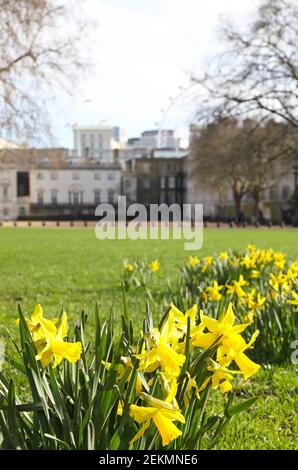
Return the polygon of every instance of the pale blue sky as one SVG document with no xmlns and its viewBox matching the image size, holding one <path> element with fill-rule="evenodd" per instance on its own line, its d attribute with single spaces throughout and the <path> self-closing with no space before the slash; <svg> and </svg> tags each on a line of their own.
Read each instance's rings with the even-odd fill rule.
<svg viewBox="0 0 298 470">
<path fill-rule="evenodd" d="M 97 44 L 95 55 L 96 66 L 93 77 L 83 84 L 83 91 L 73 99 L 62 98 L 56 116 L 55 134 L 58 145 L 72 146 L 72 134 L 71 127 L 72 123 L 87 124 L 95 124 L 103 122 L 124 127 L 128 137 L 136 136 L 143 130 L 156 127 L 156 123 L 162 119 L 164 110 L 168 108 L 170 102 L 169 97 L 175 97 L 180 93 L 180 88 L 188 85 L 190 71 L 202 70 L 209 57 L 217 51 L 220 45 L 217 33 L 220 15 L 226 15 L 233 18 L 238 22 L 245 22 L 255 7 L 257 0 L 86 0 L 87 10 L 98 23 L 94 38 Z M 196 106 L 187 92 L 170 108 L 163 125 L 168 128 L 175 128 L 185 137 Z"/>
</svg>

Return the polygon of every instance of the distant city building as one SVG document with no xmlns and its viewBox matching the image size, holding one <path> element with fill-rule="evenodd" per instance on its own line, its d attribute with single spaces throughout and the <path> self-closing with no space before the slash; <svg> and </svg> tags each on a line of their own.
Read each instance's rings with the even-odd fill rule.
<svg viewBox="0 0 298 470">
<path fill-rule="evenodd" d="M 152 149 L 162 148 L 171 149 L 179 149 L 181 139 L 174 130 L 161 129 L 159 130 L 149 130 L 142 132 L 140 138 L 132 138 L 128 140 L 127 145 L 129 147 L 134 147 Z"/>
<path fill-rule="evenodd" d="M 8 220 L 20 218 L 57 220 L 62 219 L 77 219 L 94 218 L 96 206 L 100 203 L 116 204 L 121 188 L 121 168 L 116 159 L 108 164 L 85 159 L 75 163 L 69 159 L 68 151 L 64 149 L 9 149 L 1 149 L 0 156 L 0 220 Z"/>
<path fill-rule="evenodd" d="M 73 147 L 72 158 L 82 158 L 99 160 L 104 163 L 111 163 L 113 160 L 113 150 L 124 148 L 126 144 L 125 131 L 117 126 L 83 126 L 75 125 L 73 128 Z"/>
<path fill-rule="evenodd" d="M 123 173 L 122 182 L 122 193 L 127 196 L 128 203 L 135 202 L 141 203 L 147 206 L 152 203 L 159 204 L 164 203 L 170 205 L 174 203 L 181 205 L 186 201 L 186 175 L 185 171 L 186 155 L 179 158 L 176 156 L 156 157 L 154 152 L 149 156 L 145 156 L 127 161 L 126 165 L 126 169 Z"/>
</svg>

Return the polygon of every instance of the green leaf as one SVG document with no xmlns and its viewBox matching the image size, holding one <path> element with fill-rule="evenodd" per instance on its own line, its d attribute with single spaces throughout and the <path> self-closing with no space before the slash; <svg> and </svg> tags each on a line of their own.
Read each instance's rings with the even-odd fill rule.
<svg viewBox="0 0 298 470">
<path fill-rule="evenodd" d="M 257 401 L 258 397 L 254 397 L 254 398 L 249 399 L 241 403 L 230 407 L 225 410 L 225 416 L 230 417 L 231 417 L 239 413 L 244 411 L 249 408 Z"/>
</svg>

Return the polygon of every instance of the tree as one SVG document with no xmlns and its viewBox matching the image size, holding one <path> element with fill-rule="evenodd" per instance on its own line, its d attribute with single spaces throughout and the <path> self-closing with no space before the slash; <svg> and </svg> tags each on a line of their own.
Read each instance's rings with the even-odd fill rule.
<svg viewBox="0 0 298 470">
<path fill-rule="evenodd" d="M 197 83 L 204 96 L 205 107 L 200 103 L 199 119 L 212 120 L 220 116 L 255 117 L 265 119 L 269 117 L 281 120 L 296 128 L 298 127 L 298 51 L 297 47 L 298 39 L 298 4 L 296 0 L 262 0 L 255 19 L 244 31 L 228 23 L 222 30 L 222 38 L 227 44 L 225 52 L 214 59 L 211 66 L 205 75 L 192 77 L 193 81 Z"/>
<path fill-rule="evenodd" d="M 288 125 L 276 122 L 272 120 L 262 123 L 249 119 L 242 122 L 232 119 L 221 118 L 208 125 L 192 140 L 190 157 L 191 163 L 191 177 L 209 182 L 214 191 L 219 191 L 225 189 L 233 194 L 236 217 L 239 221 L 242 214 L 242 199 L 246 193 L 250 193 L 255 203 L 255 216 L 258 221 L 261 217 L 260 204 L 265 190 L 274 186 L 288 172 L 292 154 L 293 138 L 292 128 Z"/>
<path fill-rule="evenodd" d="M 242 201 L 243 197 L 248 190 L 248 174 L 245 168 L 246 161 L 240 158 L 243 153 L 241 148 L 243 143 L 240 137 L 242 132 L 239 123 L 234 119 L 219 119 L 205 126 L 191 141 L 190 162 L 190 177 L 199 180 L 200 184 L 207 182 L 214 192 L 222 192 L 231 191 L 234 199 L 236 217 L 239 221 L 242 211 Z"/>
<path fill-rule="evenodd" d="M 77 0 L 0 0 L 0 131 L 3 137 L 17 138 L 19 141 L 36 142 L 38 133 L 49 130 L 49 121 L 47 117 L 48 103 L 59 95 L 63 91 L 72 92 L 81 74 L 89 68 L 88 56 L 85 52 L 88 48 L 88 37 L 92 24 L 83 13 L 82 8 Z"/>
</svg>

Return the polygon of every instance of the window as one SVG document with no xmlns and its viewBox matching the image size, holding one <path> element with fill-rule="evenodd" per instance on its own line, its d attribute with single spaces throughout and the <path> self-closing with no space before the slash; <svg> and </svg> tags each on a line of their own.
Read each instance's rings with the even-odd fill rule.
<svg viewBox="0 0 298 470">
<path fill-rule="evenodd" d="M 76 173 L 73 173 L 72 178 L 74 180 L 79 180 L 80 178 L 80 174 L 78 172 L 74 172 Z"/>
<path fill-rule="evenodd" d="M 8 186 L 6 185 L 4 186 L 3 187 L 3 197 L 6 198 L 8 197 Z"/>
<path fill-rule="evenodd" d="M 168 163 L 167 166 L 167 171 L 175 171 L 176 169 L 176 164 L 174 163 Z"/>
<path fill-rule="evenodd" d="M 147 177 L 146 176 L 143 180 L 143 188 L 146 189 L 150 189 L 150 179 Z"/>
<path fill-rule="evenodd" d="M 160 179 L 160 186 L 163 190 L 166 186 L 166 179 L 163 175 Z"/>
<path fill-rule="evenodd" d="M 100 189 L 96 189 L 94 192 L 94 203 L 96 204 L 100 204 L 101 200 L 101 191 Z"/>
<path fill-rule="evenodd" d="M 284 200 L 288 200 L 290 197 L 290 187 L 286 185 L 282 187 L 282 199 Z"/>
<path fill-rule="evenodd" d="M 96 180 L 100 180 L 101 179 L 101 175 L 100 172 L 96 171 L 94 174 L 94 179 Z"/>
<path fill-rule="evenodd" d="M 37 175 L 37 179 L 41 180 L 44 179 L 44 176 L 42 172 L 38 172 Z"/>
<path fill-rule="evenodd" d="M 51 190 L 51 201 L 52 205 L 57 205 L 58 201 L 58 192 L 55 188 L 54 190 Z"/>
<path fill-rule="evenodd" d="M 73 193 L 73 203 L 74 205 L 78 205 L 79 203 L 79 193 Z"/>
<path fill-rule="evenodd" d="M 3 210 L 3 214 L 4 216 L 8 216 L 9 215 L 9 211 L 8 208 L 4 208 Z"/>
<path fill-rule="evenodd" d="M 19 215 L 21 215 L 21 216 L 26 214 L 26 208 L 22 206 L 19 208 Z"/>
<path fill-rule="evenodd" d="M 108 180 L 114 180 L 115 178 L 115 174 L 113 173 L 108 173 Z"/>
<path fill-rule="evenodd" d="M 39 205 L 43 205 L 44 201 L 44 192 L 42 191 L 38 191 L 37 194 L 37 204 Z"/>
<path fill-rule="evenodd" d="M 51 172 L 51 180 L 57 180 L 58 179 L 58 175 L 56 171 L 52 171 L 54 172 Z"/>
<path fill-rule="evenodd" d="M 168 185 L 169 189 L 174 189 L 175 187 L 175 177 L 169 177 L 168 181 Z"/>
<path fill-rule="evenodd" d="M 149 173 L 150 171 L 150 164 L 149 162 L 145 162 L 144 164 L 143 162 L 143 170 L 145 173 Z"/>
<path fill-rule="evenodd" d="M 17 175 L 17 197 L 25 197 L 30 196 L 30 187 L 29 172 L 19 172 L 18 170 Z"/>
<path fill-rule="evenodd" d="M 108 203 L 110 204 L 114 204 L 114 197 L 115 195 L 114 190 L 110 189 L 108 191 Z"/>
<path fill-rule="evenodd" d="M 74 205 L 78 205 L 83 204 L 83 192 L 73 191 L 69 191 L 69 204 Z"/>
</svg>

